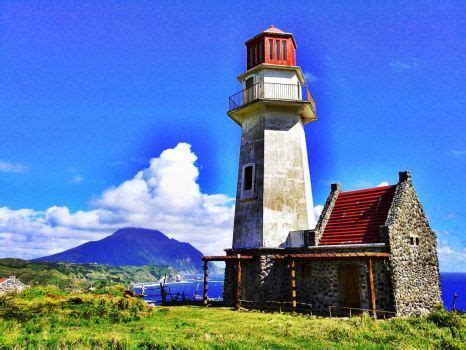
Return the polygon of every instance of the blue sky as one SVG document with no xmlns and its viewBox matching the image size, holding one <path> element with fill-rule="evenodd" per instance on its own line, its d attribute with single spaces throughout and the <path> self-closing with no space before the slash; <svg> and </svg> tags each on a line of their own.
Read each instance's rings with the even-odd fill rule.
<svg viewBox="0 0 466 350">
<path fill-rule="evenodd" d="M 103 192 L 115 189 L 144 169 L 166 149 L 178 149 L 179 157 L 193 163 L 199 173 L 199 195 L 222 194 L 233 198 L 235 194 L 240 130 L 226 115 L 228 96 L 241 89 L 235 77 L 245 70 L 245 41 L 271 24 L 294 33 L 298 45 L 297 60 L 308 78 L 317 105 L 319 120 L 306 128 L 315 205 L 322 204 L 328 194 L 330 183 L 339 181 L 345 190 L 373 186 L 385 181 L 396 183 L 398 170 L 409 169 L 433 228 L 439 233 L 443 270 L 466 270 L 466 244 L 465 191 L 466 150 L 464 113 L 466 72 L 465 57 L 466 17 L 461 1 L 368 3 L 364 1 L 340 2 L 277 2 L 263 1 L 206 2 L 100 1 L 90 2 L 4 1 L 0 5 L 0 207 L 8 208 L 9 224 L 14 219 L 14 229 L 8 226 L 4 211 L 4 240 L 26 233 L 22 242 L 34 240 L 34 225 L 47 223 L 47 229 L 64 224 L 47 217 L 48 208 L 66 208 L 71 213 L 91 211 L 105 202 Z M 95 237 L 88 231 L 74 240 L 72 231 L 66 231 L 67 240 L 56 240 L 55 251 Z M 15 254 L 26 257 L 42 254 L 45 250 L 32 251 L 26 246 Z M 104 235 L 110 228 L 93 227 L 91 231 Z M 81 224 L 67 222 L 68 229 L 82 229 Z M 175 148 L 180 141 L 189 144 L 190 148 Z"/>
</svg>

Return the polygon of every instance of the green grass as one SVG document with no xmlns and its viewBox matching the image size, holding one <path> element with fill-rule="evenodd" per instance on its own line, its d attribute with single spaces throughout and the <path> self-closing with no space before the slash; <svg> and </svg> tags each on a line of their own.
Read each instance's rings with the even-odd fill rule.
<svg viewBox="0 0 466 350">
<path fill-rule="evenodd" d="M 440 309 L 428 318 L 411 318 L 374 321 L 367 316 L 341 319 L 316 318 L 307 316 L 251 311 L 234 311 L 228 308 L 185 306 L 148 308 L 141 299 L 127 299 L 120 296 L 123 289 L 118 287 L 107 288 L 99 293 L 85 293 L 75 294 L 64 292 L 54 287 L 35 287 L 21 294 L 0 297 L 0 349 L 40 348 L 45 349 L 142 349 L 165 348 L 224 348 L 239 349 L 260 348 L 264 349 L 299 348 L 324 349 L 347 348 L 392 349 L 466 349 L 466 318 Z"/>
</svg>

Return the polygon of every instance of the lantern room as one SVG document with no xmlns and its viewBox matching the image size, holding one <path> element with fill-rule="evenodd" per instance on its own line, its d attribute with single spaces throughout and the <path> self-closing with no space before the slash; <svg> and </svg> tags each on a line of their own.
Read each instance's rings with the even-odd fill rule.
<svg viewBox="0 0 466 350">
<path fill-rule="evenodd" d="M 287 33 L 271 25 L 269 28 L 255 36 L 246 42 L 247 50 L 247 68 L 248 70 L 262 63 L 287 66 L 296 66 L 296 44 L 293 36 L 291 33 Z"/>
</svg>

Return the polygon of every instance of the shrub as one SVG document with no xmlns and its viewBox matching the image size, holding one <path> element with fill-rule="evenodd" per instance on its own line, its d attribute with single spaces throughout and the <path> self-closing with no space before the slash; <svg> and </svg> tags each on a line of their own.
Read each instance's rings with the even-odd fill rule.
<svg viewBox="0 0 466 350">
<path fill-rule="evenodd" d="M 462 327 L 462 320 L 460 315 L 456 312 L 451 312 L 446 310 L 442 305 L 438 305 L 435 309 L 426 319 L 431 322 L 440 327 L 446 327 L 450 328 L 459 329 Z"/>
</svg>

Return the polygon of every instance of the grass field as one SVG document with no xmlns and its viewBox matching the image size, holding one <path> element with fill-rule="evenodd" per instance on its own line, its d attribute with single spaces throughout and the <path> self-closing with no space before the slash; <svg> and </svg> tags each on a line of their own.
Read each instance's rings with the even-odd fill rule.
<svg viewBox="0 0 466 350">
<path fill-rule="evenodd" d="M 310 348 L 329 349 L 340 348 L 427 349 L 431 348 L 454 349 L 466 349 L 466 319 L 456 314 L 441 310 L 426 318 L 412 318 L 374 321 L 366 316 L 354 317 L 350 319 L 329 319 L 277 313 L 265 313 L 254 311 L 235 311 L 225 308 L 186 306 L 149 308 L 140 299 L 127 299 L 120 297 L 121 289 L 115 288 L 98 291 L 94 293 L 70 294 L 51 287 L 37 287 L 18 295 L 0 297 L 0 348 L 86 349 L 90 348 L 137 349 L 170 348 L 225 348 L 238 349 L 261 348 L 268 349 L 291 348 Z"/>
</svg>

